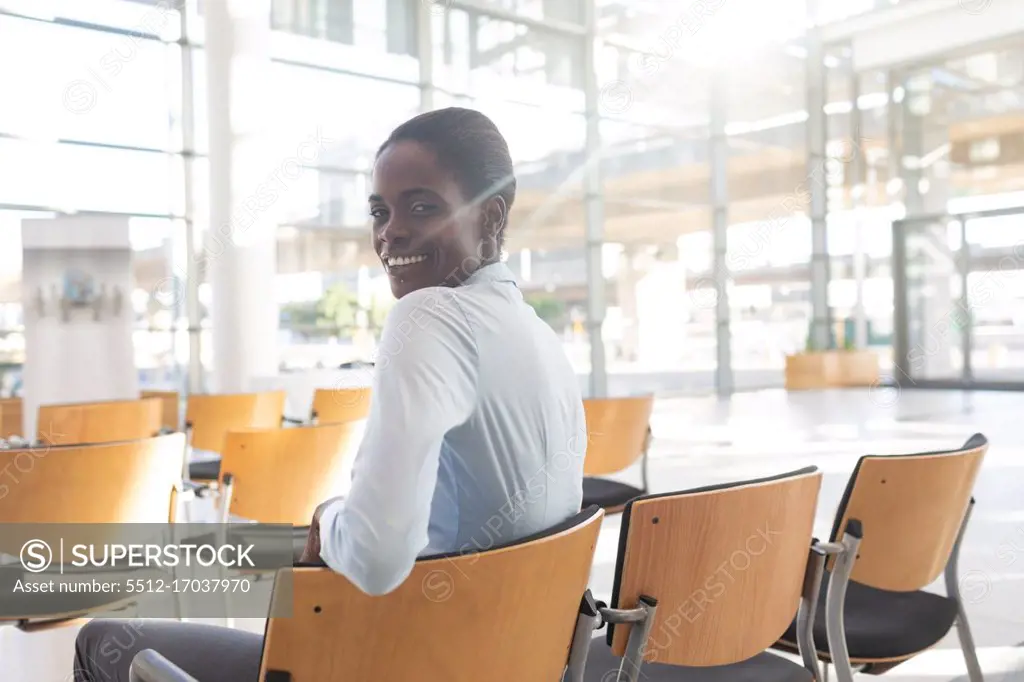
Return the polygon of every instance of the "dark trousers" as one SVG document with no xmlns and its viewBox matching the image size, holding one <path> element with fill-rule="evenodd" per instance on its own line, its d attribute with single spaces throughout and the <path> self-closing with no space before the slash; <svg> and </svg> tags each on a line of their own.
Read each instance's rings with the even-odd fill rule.
<svg viewBox="0 0 1024 682">
<path fill-rule="evenodd" d="M 153 649 L 200 682 L 257 682 L 263 642 L 262 635 L 225 627 L 165 620 L 100 620 L 92 620 L 82 628 L 76 640 L 74 682 L 129 682 L 129 670 L 135 654 L 144 649 Z"/>
</svg>

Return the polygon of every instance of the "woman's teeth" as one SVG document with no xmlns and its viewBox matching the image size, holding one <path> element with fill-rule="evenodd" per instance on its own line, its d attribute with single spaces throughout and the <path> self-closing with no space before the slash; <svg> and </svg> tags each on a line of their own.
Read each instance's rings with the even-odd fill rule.
<svg viewBox="0 0 1024 682">
<path fill-rule="evenodd" d="M 427 259 L 427 255 L 419 255 L 417 256 L 390 258 L 387 261 L 388 266 L 391 267 L 409 265 L 421 262 Z"/>
</svg>

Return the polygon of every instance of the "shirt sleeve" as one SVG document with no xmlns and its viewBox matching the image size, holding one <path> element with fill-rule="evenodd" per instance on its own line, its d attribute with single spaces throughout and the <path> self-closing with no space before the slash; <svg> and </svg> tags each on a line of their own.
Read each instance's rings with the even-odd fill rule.
<svg viewBox="0 0 1024 682">
<path fill-rule="evenodd" d="M 364 437 L 354 462 L 352 483 L 348 496 L 325 509 L 320 518 L 321 557 L 329 568 L 343 575 L 368 594 L 381 595 L 396 589 L 409 575 L 420 552 L 427 547 L 429 520 L 443 438 L 448 431 L 466 421 L 475 408 L 478 364 L 476 344 L 468 321 L 453 290 L 433 287 L 408 294 L 399 300 L 384 323 L 375 367 L 370 406 Z"/>
</svg>

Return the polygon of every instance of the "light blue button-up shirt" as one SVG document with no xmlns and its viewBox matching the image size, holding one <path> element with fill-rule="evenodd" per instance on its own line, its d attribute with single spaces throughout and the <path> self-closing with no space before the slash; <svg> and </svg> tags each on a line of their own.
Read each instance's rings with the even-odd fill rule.
<svg viewBox="0 0 1024 682">
<path fill-rule="evenodd" d="M 524 300 L 509 268 L 499 262 L 479 269 L 459 287 L 432 287 L 412 292 L 398 300 L 385 322 L 378 351 L 365 434 L 353 466 L 353 480 L 348 496 L 325 509 L 320 519 L 321 559 L 370 595 L 389 593 L 407 578 L 418 555 L 488 548 L 549 528 L 581 510 L 582 476 L 587 436 L 579 382 L 556 335 Z"/>
</svg>

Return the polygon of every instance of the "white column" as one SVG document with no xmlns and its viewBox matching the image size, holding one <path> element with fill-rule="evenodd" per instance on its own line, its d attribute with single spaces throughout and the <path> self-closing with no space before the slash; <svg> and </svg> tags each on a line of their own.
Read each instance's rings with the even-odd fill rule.
<svg viewBox="0 0 1024 682">
<path fill-rule="evenodd" d="M 210 141 L 210 226 L 204 250 L 212 289 L 213 387 L 214 392 L 240 392 L 248 389 L 251 376 L 277 374 L 278 311 L 273 292 L 276 269 L 276 222 L 265 199 L 278 171 L 265 122 L 265 113 L 272 108 L 274 94 L 269 81 L 270 0 L 208 0 L 205 5 L 209 135 Z M 277 165 L 289 162 L 280 158 Z"/>
</svg>

